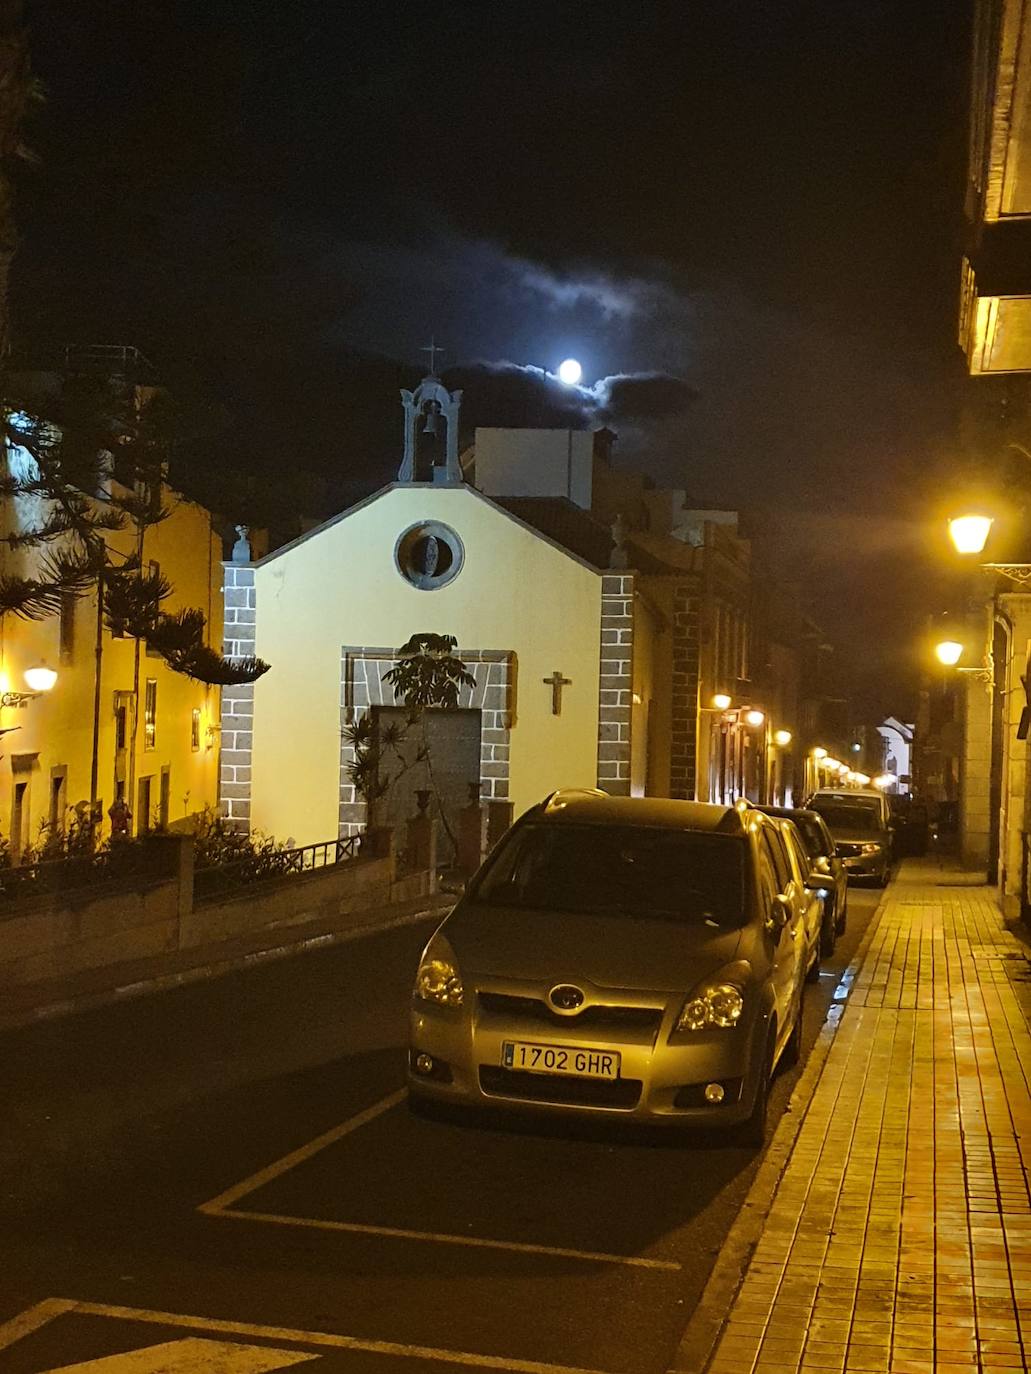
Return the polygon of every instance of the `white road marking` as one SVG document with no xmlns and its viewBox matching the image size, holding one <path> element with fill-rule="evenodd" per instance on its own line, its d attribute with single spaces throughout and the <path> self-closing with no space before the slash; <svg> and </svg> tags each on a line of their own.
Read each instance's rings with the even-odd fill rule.
<svg viewBox="0 0 1031 1374">
<path fill-rule="evenodd" d="M 372 1121 L 405 1099 L 407 1090 L 401 1088 L 348 1120 L 247 1178 L 198 1208 L 202 1213 L 218 1213 L 309 1159 L 322 1150 Z"/>
<path fill-rule="evenodd" d="M 305 1351 L 289 1350 L 189 1337 L 61 1367 L 46 1374 L 261 1374 L 322 1358 L 321 1354 Z"/>
<path fill-rule="evenodd" d="M 295 1217 L 282 1214 L 226 1209 L 222 1209 L 212 1214 L 223 1218 L 314 1229 L 474 1247 L 600 1263 L 678 1272 L 683 1267 L 679 1262 L 538 1244 L 499 1240 L 357 1223 Z"/>
<path fill-rule="evenodd" d="M 234 1209 L 234 1204 L 380 1116 L 405 1099 L 407 1090 L 401 1089 L 387 1096 L 360 1113 L 254 1174 L 197 1208 L 201 1213 L 222 1218 L 339 1232 L 466 1246 L 667 1271 L 679 1271 L 683 1266 L 678 1262 L 561 1247 L 498 1240 L 377 1225 L 296 1217 L 280 1214 Z"/>
<path fill-rule="evenodd" d="M 504 1371 L 514 1374 L 601 1374 L 595 1370 L 455 1350 L 374 1340 L 318 1331 L 303 1330 L 171 1313 L 158 1310 L 139 1309 L 86 1302 L 62 1302 L 60 1310 L 124 1321 L 135 1321 L 154 1325 L 208 1331 L 223 1334 L 292 1343 L 327 1349 L 367 1352 L 404 1358 Z"/>
<path fill-rule="evenodd" d="M 76 1304 L 73 1300 L 49 1299 L 37 1304 L 0 1325 L 0 1350 L 4 1349 L 20 1339 L 45 1325 L 56 1317 L 75 1308 Z"/>
</svg>

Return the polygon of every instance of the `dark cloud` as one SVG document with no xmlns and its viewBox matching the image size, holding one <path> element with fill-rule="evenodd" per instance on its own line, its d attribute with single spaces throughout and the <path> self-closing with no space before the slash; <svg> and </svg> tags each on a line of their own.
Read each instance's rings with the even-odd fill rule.
<svg viewBox="0 0 1031 1374">
<path fill-rule="evenodd" d="M 592 391 L 602 398 L 601 413 L 607 422 L 618 423 L 621 417 L 638 421 L 681 415 L 699 394 L 682 379 L 664 373 L 654 373 L 622 374 L 602 379 Z"/>
</svg>

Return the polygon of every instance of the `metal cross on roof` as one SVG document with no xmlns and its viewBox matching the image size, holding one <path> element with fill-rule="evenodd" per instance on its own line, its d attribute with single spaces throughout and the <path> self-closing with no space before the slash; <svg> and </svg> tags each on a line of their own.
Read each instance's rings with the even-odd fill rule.
<svg viewBox="0 0 1031 1374">
<path fill-rule="evenodd" d="M 435 339 L 432 335 L 430 345 L 422 347 L 420 351 L 426 352 L 430 354 L 430 376 L 437 376 L 436 370 L 435 359 L 437 352 L 442 354 L 446 351 L 435 345 Z"/>
</svg>

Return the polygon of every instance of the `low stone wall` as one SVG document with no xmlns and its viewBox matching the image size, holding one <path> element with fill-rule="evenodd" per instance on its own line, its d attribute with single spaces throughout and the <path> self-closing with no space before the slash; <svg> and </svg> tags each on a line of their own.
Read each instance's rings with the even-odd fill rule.
<svg viewBox="0 0 1031 1374">
<path fill-rule="evenodd" d="M 295 876 L 253 885 L 229 899 L 193 907 L 193 839 L 182 836 L 177 877 L 170 879 L 141 879 L 53 896 L 33 898 L 0 915 L 0 990 L 18 988 L 163 955 L 176 956 L 196 952 L 198 964 L 218 961 L 220 948 L 247 939 L 253 948 L 271 947 L 302 937 L 304 927 L 334 922 L 337 929 L 374 926 L 378 915 L 388 908 L 429 894 L 434 889 L 430 872 L 397 876 L 394 856 L 360 858 Z"/>
</svg>

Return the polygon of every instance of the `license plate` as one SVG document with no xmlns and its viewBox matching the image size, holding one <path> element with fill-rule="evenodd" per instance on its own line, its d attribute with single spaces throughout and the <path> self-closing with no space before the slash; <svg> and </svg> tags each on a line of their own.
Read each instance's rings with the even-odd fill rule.
<svg viewBox="0 0 1031 1374">
<path fill-rule="evenodd" d="M 545 1074 L 607 1079 L 619 1079 L 620 1056 L 618 1052 L 551 1045 L 531 1042 L 503 1042 L 501 1060 L 502 1066 L 508 1069 Z"/>
</svg>

